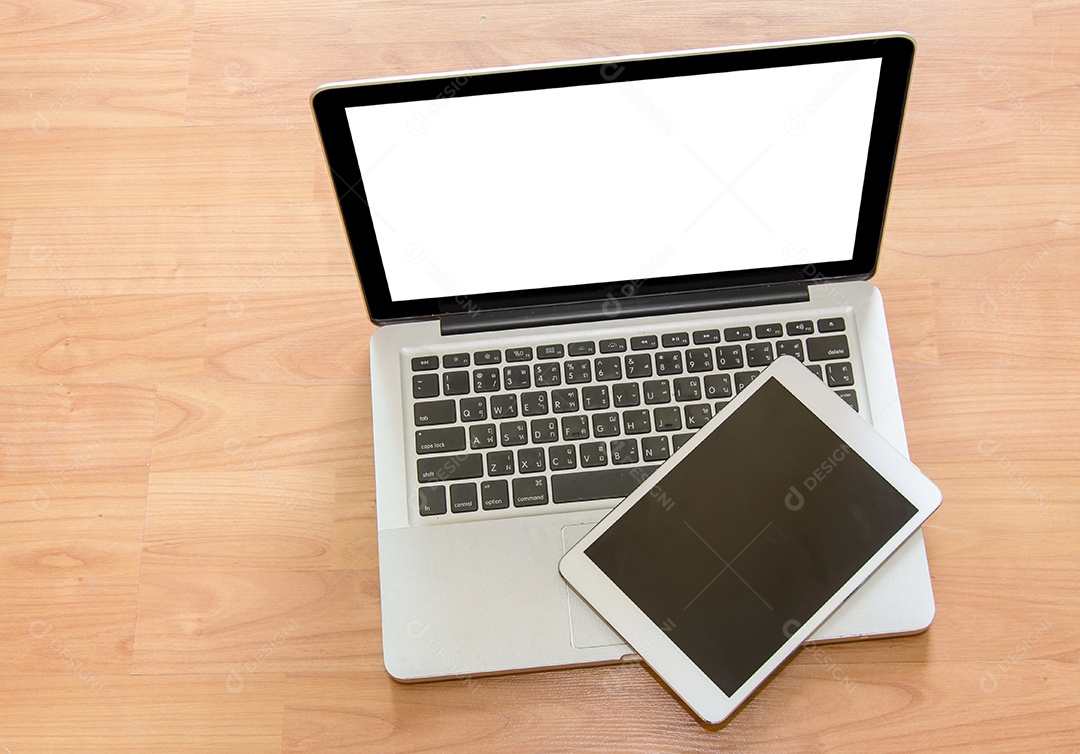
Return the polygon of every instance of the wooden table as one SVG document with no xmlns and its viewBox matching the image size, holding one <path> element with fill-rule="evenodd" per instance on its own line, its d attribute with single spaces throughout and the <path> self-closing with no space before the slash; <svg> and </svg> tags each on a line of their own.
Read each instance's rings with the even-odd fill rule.
<svg viewBox="0 0 1080 754">
<path fill-rule="evenodd" d="M 599 751 L 749 750 L 996 751 L 1080 749 L 1080 463 L 1080 318 L 1077 313 L 1080 182 L 1080 3 L 1059 0 L 881 4 L 834 2 L 357 2 L 342 0 L 116 2 L 13 0 L 0 13 L 0 752 Z M 308 109 L 308 92 L 330 80 L 896 29 L 912 32 L 920 44 L 877 284 L 886 299 L 912 456 L 943 489 L 946 501 L 925 531 L 939 614 L 930 630 L 919 636 L 804 649 L 725 726 L 702 726 L 644 667 L 630 665 L 405 686 L 390 680 L 381 662 L 366 318 Z"/>
</svg>

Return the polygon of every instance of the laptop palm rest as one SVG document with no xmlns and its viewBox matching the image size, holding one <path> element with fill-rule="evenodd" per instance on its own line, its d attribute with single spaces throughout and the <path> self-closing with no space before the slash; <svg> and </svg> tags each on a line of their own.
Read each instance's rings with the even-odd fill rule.
<svg viewBox="0 0 1080 754">
<path fill-rule="evenodd" d="M 419 680 L 553 667 L 616 662 L 629 650 L 621 641 L 611 644 L 602 621 L 582 602 L 580 609 L 586 613 L 576 620 L 579 645 L 571 642 L 571 623 L 566 586 L 556 567 L 564 549 L 562 531 L 565 526 L 584 527 L 579 537 L 599 519 L 603 512 L 591 511 L 471 521 L 467 525 L 445 524 L 383 530 L 379 535 L 384 660 L 388 671 L 399 680 Z"/>
</svg>

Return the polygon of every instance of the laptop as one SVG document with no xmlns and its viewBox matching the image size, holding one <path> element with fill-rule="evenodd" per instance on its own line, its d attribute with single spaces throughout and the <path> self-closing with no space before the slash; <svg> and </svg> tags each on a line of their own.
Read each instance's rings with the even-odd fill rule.
<svg viewBox="0 0 1080 754">
<path fill-rule="evenodd" d="M 634 652 L 559 578 L 560 556 L 779 354 L 794 355 L 905 454 L 906 442 L 882 299 L 869 280 L 876 268 L 914 49 L 908 35 L 887 34 L 366 80 L 325 85 L 312 94 L 312 107 L 369 315 L 378 326 L 370 350 L 383 651 L 386 669 L 396 679 L 408 681 L 635 660 Z M 815 642 L 918 633 L 934 618 L 934 603 L 923 539 L 918 532 L 812 636 Z"/>
</svg>

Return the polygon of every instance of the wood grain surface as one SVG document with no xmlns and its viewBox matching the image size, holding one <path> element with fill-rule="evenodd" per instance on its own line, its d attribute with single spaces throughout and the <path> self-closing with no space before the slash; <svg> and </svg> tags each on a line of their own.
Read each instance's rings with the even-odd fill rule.
<svg viewBox="0 0 1080 754">
<path fill-rule="evenodd" d="M 35 752 L 972 751 L 1080 751 L 1080 262 L 1080 3 L 1070 0 L 905 3 L 593 0 L 420 3 L 340 0 L 8 0 L 0 4 L 0 691 L 0 754 Z M 725 725 L 704 727 L 644 666 L 625 665 L 402 686 L 381 667 L 367 321 L 308 108 L 310 90 L 333 80 L 889 30 L 910 31 L 919 47 L 877 283 L 885 296 L 912 457 L 944 489 L 945 503 L 925 529 L 938 615 L 923 635 L 804 648 Z"/>
</svg>

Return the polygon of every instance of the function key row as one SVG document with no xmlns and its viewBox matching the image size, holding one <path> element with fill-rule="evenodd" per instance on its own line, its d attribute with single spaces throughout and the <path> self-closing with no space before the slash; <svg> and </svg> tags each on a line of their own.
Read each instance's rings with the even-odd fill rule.
<svg viewBox="0 0 1080 754">
<path fill-rule="evenodd" d="M 541 391 L 502 394 L 454 399 L 419 401 L 413 404 L 414 422 L 417 427 L 484 421 L 490 417 L 495 419 L 568 413 L 633 407 L 703 400 L 728 399 L 741 392 L 761 373 L 758 369 L 729 374 L 725 373 L 677 378 L 673 380 L 663 379 L 616 383 L 611 386 L 597 385 Z M 825 365 L 807 364 L 808 369 L 831 388 L 849 388 L 855 384 L 851 362 L 834 362 Z"/>
<path fill-rule="evenodd" d="M 412 376 L 412 396 L 418 399 L 492 392 L 597 382 L 603 382 L 740 369 L 766 367 L 780 355 L 790 355 L 802 362 L 821 362 L 842 360 L 850 357 L 847 335 L 842 334 L 800 339 L 755 342 L 711 347 L 689 348 L 684 351 L 659 351 L 655 353 L 629 353 L 623 356 L 614 355 L 527 364 L 518 364 L 474 369 L 471 373 L 465 369 L 441 372 L 420 373 Z"/>
<path fill-rule="evenodd" d="M 499 364 L 505 361 L 509 363 L 562 358 L 566 355 L 573 357 L 590 356 L 597 353 L 606 354 L 653 350 L 660 347 L 673 348 L 724 342 L 739 342 L 753 339 L 766 340 L 784 337 L 785 333 L 789 337 L 845 331 L 844 318 L 821 318 L 815 323 L 810 320 L 790 322 L 784 326 L 778 323 L 726 328 L 722 332 L 717 329 L 662 334 L 659 338 L 654 335 L 625 338 L 600 339 L 599 346 L 591 341 L 572 342 L 565 347 L 561 344 L 550 344 L 537 347 L 522 347 L 508 348 L 502 351 L 496 349 L 465 353 L 445 354 L 442 359 L 431 354 L 412 358 L 411 365 L 414 372 L 434 371 L 441 367 L 447 369 Z"/>
</svg>

